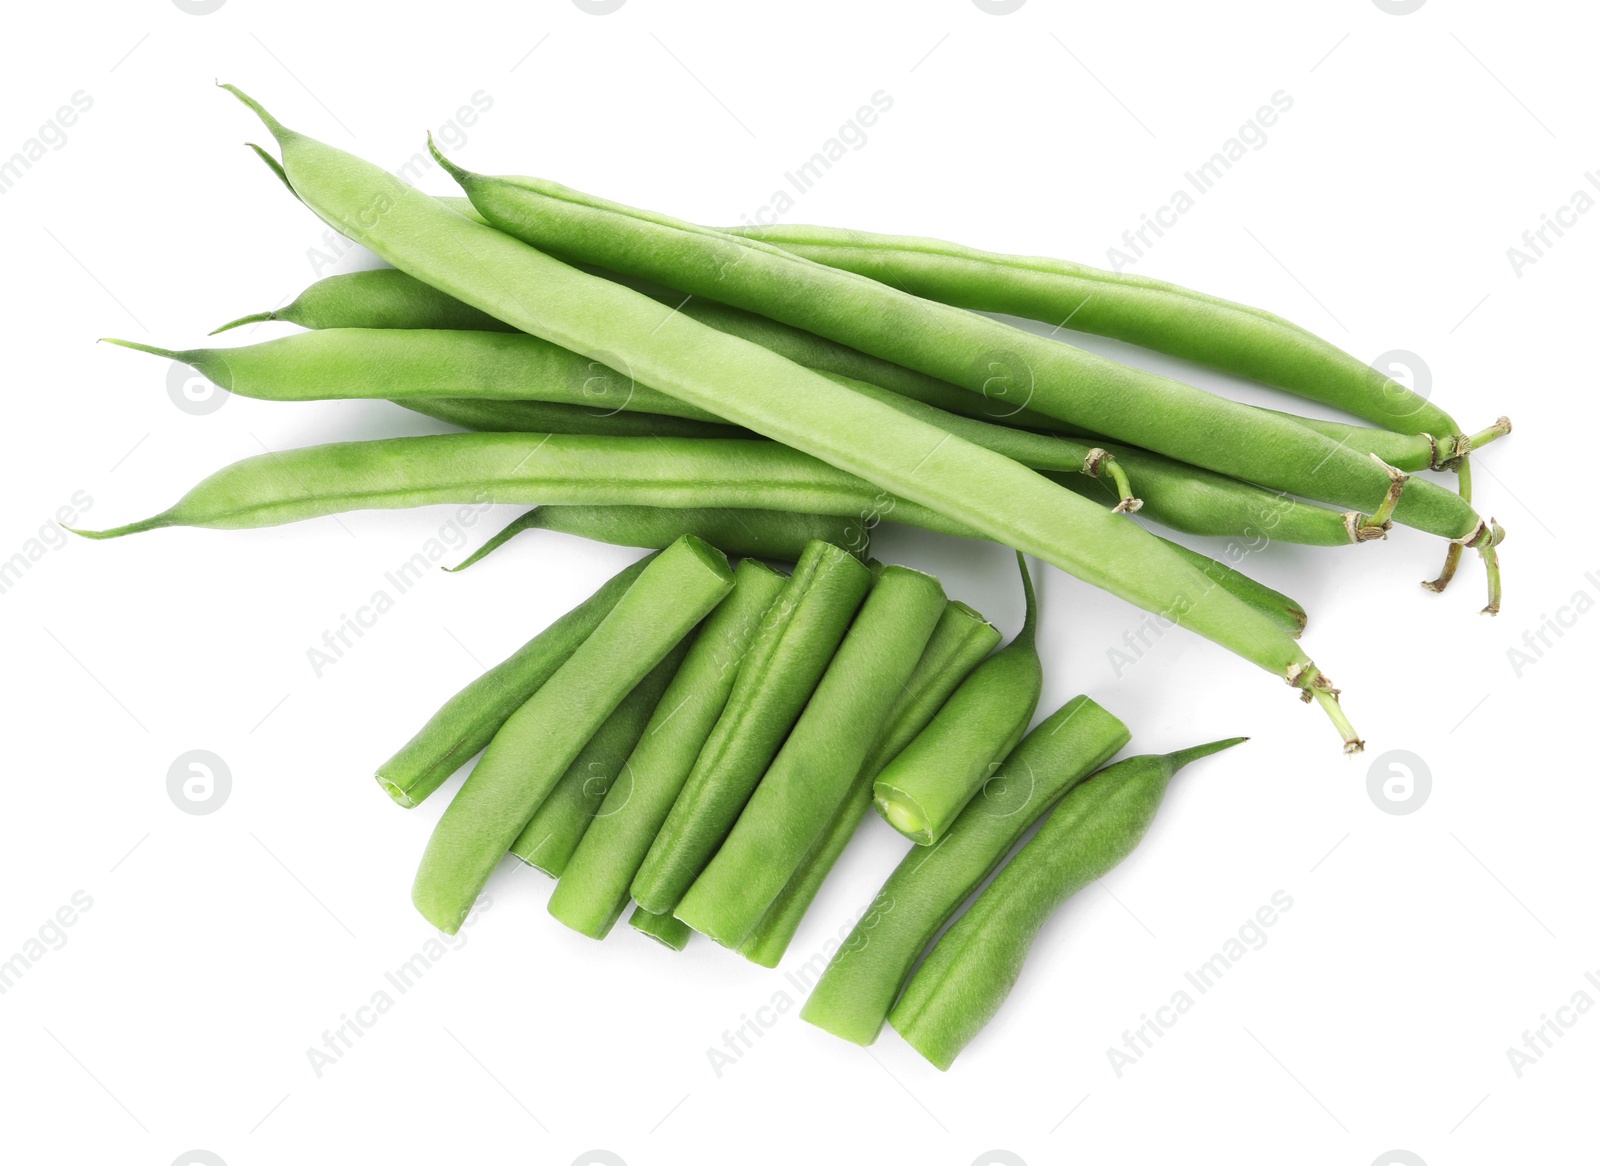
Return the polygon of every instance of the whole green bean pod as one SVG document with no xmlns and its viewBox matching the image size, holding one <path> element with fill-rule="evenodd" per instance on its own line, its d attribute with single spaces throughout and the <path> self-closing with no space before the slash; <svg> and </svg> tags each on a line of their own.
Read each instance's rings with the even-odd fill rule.
<svg viewBox="0 0 1600 1166">
<path fill-rule="evenodd" d="M 869 568 L 837 547 L 817 542 L 803 554 L 782 594 L 769 609 L 743 661 L 726 704 L 631 884 L 633 898 L 646 910 L 657 912 L 673 910 L 715 853 L 811 697 L 872 583 Z"/>
<path fill-rule="evenodd" d="M 1308 617 L 1304 608 L 1298 601 L 1263 584 L 1246 574 L 1226 564 L 1176 543 L 1170 543 L 1174 550 L 1187 559 L 1216 583 L 1275 620 L 1288 634 L 1299 637 L 1307 625 Z"/>
<path fill-rule="evenodd" d="M 1000 643 L 1000 634 L 985 618 L 962 602 L 949 602 L 913 672 L 884 723 L 884 729 L 827 828 L 739 949 L 749 960 L 768 967 L 777 967 L 821 886 L 872 805 L 872 780 L 887 759 L 900 751 L 927 724 L 966 675 Z"/>
<path fill-rule="evenodd" d="M 584 602 L 548 626 L 501 663 L 486 671 L 449 699 L 410 740 L 376 770 L 376 781 L 400 805 L 409 809 L 420 803 L 470 758 L 486 746 L 509 717 L 549 679 L 598 626 L 645 569 L 654 554 L 620 571 Z"/>
<path fill-rule="evenodd" d="M 693 936 L 693 930 L 669 913 L 653 914 L 636 906 L 629 919 L 630 926 L 635 930 L 672 950 L 681 952 Z"/>
<path fill-rule="evenodd" d="M 632 690 L 577 755 L 509 847 L 511 853 L 531 867 L 556 878 L 560 878 L 612 785 L 616 782 L 695 637 L 692 631 Z"/>
<path fill-rule="evenodd" d="M 1433 402 L 1303 328 L 1269 312 L 1140 275 L 1108 271 L 1054 258 L 994 253 L 936 239 L 876 234 L 857 230 L 788 224 L 730 229 L 728 233 L 762 241 L 819 263 L 866 276 L 920 297 L 970 310 L 1018 316 L 1077 331 L 1110 337 L 1264 383 L 1343 410 L 1395 432 L 1450 438 L 1459 432 L 1454 420 Z"/>
<path fill-rule="evenodd" d="M 913 847 L 889 878 L 821 976 L 801 1012 L 802 1019 L 863 1046 L 875 1040 L 916 959 L 944 923 L 1000 863 L 1030 825 L 1064 793 L 1097 769 L 1128 741 L 1128 731 L 1120 721 L 1087 697 L 1079 696 L 1057 710 L 1028 735 L 935 847 Z"/>
<path fill-rule="evenodd" d="M 1035 937 L 1051 914 L 1076 892 L 1106 874 L 1132 852 L 1152 822 L 1173 776 L 1186 765 L 1244 741 L 1235 737 L 1167 754 L 1133 757 L 1114 764 L 1067 793 L 1035 834 L 931 949 L 889 1015 L 889 1023 L 924 1057 L 944 1071 L 997 1012 L 1017 980 Z"/>
<path fill-rule="evenodd" d="M 241 317 L 213 329 L 212 336 L 241 326 L 267 322 L 287 322 L 309 330 L 358 329 L 513 331 L 511 326 L 394 268 L 378 268 L 328 276 L 308 286 L 286 306 Z"/>
<path fill-rule="evenodd" d="M 526 333 L 447 330 L 333 329 L 300 333 L 235 348 L 172 350 L 114 338 L 108 342 L 188 364 L 224 389 L 241 396 L 272 401 L 309 401 L 339 399 L 441 399 L 536 400 L 592 408 L 597 414 L 630 411 L 721 423 L 717 415 L 638 383 L 612 367 Z"/>
<path fill-rule="evenodd" d="M 934 577 L 892 564 L 882 571 L 787 739 L 761 778 L 720 847 L 674 908 L 675 916 L 723 945 L 736 948 L 750 933 L 825 832 L 835 810 L 845 799 L 894 705 L 910 678 L 947 604 L 943 589 Z"/>
<path fill-rule="evenodd" d="M 767 612 L 785 588 L 786 578 L 756 560 L 744 559 L 735 570 L 734 590 L 708 618 L 623 769 L 621 778 L 612 785 L 549 900 L 548 909 L 556 919 L 584 935 L 603 940 L 628 903 L 632 881 L 727 702 L 744 659 Z"/>
<path fill-rule="evenodd" d="M 501 231 L 551 253 L 646 278 L 774 318 L 980 393 L 1000 384 L 1012 401 L 1089 430 L 1234 477 L 1365 512 L 1374 512 L 1390 493 L 1391 477 L 1383 466 L 1297 423 L 959 308 L 914 296 L 871 279 L 805 259 L 770 244 L 727 234 L 598 198 L 538 178 L 487 176 L 468 171 L 439 158 L 487 221 Z M 1451 539 L 1477 537 L 1484 522 L 1457 494 L 1417 480 L 1396 500 L 1394 520 Z"/>
<path fill-rule="evenodd" d="M 937 842 L 1026 732 L 1042 692 L 1043 671 L 1036 643 L 1037 610 L 1034 587 L 1023 555 L 1017 556 L 1025 597 L 1025 619 L 1021 630 L 1011 643 L 982 663 L 962 682 L 927 727 L 885 766 L 874 780 L 873 795 L 878 811 L 895 830 L 921 846 Z"/>
<path fill-rule="evenodd" d="M 435 827 L 422 858 L 412 890 L 413 904 L 439 929 L 453 935 L 505 852 L 580 750 L 627 695 L 730 590 L 733 575 L 721 553 L 688 536 L 657 556 L 564 664 L 503 725 Z"/>
<path fill-rule="evenodd" d="M 749 431 L 730 426 L 642 412 L 600 412 L 591 406 L 527 400 L 487 400 L 479 398 L 414 397 L 393 402 L 404 408 L 464 429 L 483 432 L 552 433 L 626 437 L 755 437 Z"/>
<path fill-rule="evenodd" d="M 1347 751 L 1360 749 L 1359 737 L 1336 701 L 1333 683 L 1274 621 L 1212 583 L 1146 532 L 1048 482 L 1023 466 L 882 406 L 761 348 L 669 311 L 650 298 L 580 271 L 445 207 L 377 166 L 286 128 L 236 88 L 227 87 L 260 117 L 283 151 L 282 174 L 304 206 L 393 265 L 532 334 L 595 359 L 613 355 L 643 382 L 866 479 L 891 496 L 928 507 L 964 526 L 1044 560 L 1215 641 L 1279 677 L 1316 702 L 1344 736 Z M 1300 463 L 1295 450 L 1280 450 L 1289 466 Z"/>
<path fill-rule="evenodd" d="M 787 562 L 796 561 L 810 541 L 826 541 L 865 556 L 870 535 L 859 520 L 827 515 L 735 508 L 688 509 L 629 506 L 538 506 L 515 519 L 450 571 L 460 571 L 474 564 L 526 530 L 543 530 L 569 534 L 615 545 L 662 548 L 685 534 L 693 534 L 731 556 L 752 556 Z"/>
</svg>

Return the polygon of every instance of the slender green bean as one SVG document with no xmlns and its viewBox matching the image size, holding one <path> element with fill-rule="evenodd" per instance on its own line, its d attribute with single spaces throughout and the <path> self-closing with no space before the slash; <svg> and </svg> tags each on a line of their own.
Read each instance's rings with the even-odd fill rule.
<svg viewBox="0 0 1600 1166">
<path fill-rule="evenodd" d="M 1244 741 L 1235 737 L 1168 754 L 1134 757 L 1114 764 L 1067 793 L 1035 834 L 933 947 L 889 1015 L 889 1023 L 924 1057 L 944 1071 L 998 1010 L 1015 983 L 1034 939 L 1050 915 L 1073 894 L 1108 873 L 1136 847 L 1152 822 L 1173 776 L 1186 765 Z"/>
<path fill-rule="evenodd" d="M 912 674 L 884 723 L 884 730 L 825 831 L 739 949 L 742 954 L 759 965 L 777 967 L 818 891 L 872 804 L 872 780 L 887 759 L 897 753 L 924 728 L 958 684 L 1000 642 L 1000 633 L 982 616 L 962 602 L 949 602 Z"/>
<path fill-rule="evenodd" d="M 629 918 L 630 927 L 674 951 L 682 951 L 694 934 L 691 928 L 669 913 L 653 914 L 637 906 Z"/>
<path fill-rule="evenodd" d="M 1297 423 L 958 308 L 917 297 L 849 271 L 827 267 L 773 246 L 583 194 L 543 179 L 484 176 L 439 158 L 490 225 L 554 255 L 593 263 L 757 312 L 983 394 L 1000 384 L 1007 401 L 1216 472 L 1366 512 L 1388 495 L 1390 479 L 1383 466 Z M 1483 521 L 1458 495 L 1418 480 L 1398 499 L 1395 520 L 1450 539 L 1476 536 Z"/>
<path fill-rule="evenodd" d="M 511 326 L 394 268 L 379 268 L 329 276 L 311 284 L 287 305 L 277 309 L 249 314 L 222 325 L 211 332 L 212 336 L 245 325 L 267 322 L 287 322 L 310 330 L 337 329 L 390 329 L 413 330 L 448 329 L 475 331 L 512 331 Z"/>
<path fill-rule="evenodd" d="M 633 898 L 648 911 L 672 911 L 712 858 L 811 697 L 872 583 L 870 570 L 838 547 L 816 542 L 803 554 L 787 586 L 768 612 L 747 653 L 726 704 L 631 885 Z"/>
<path fill-rule="evenodd" d="M 1128 741 L 1128 731 L 1120 721 L 1088 698 L 1080 695 L 1052 714 L 1026 737 L 936 847 L 914 847 L 894 871 L 823 973 L 801 1013 L 803 1019 L 864 1046 L 875 1040 L 915 960 L 942 925 L 1000 863 L 1033 821 L 1063 794 L 1099 767 Z"/>
<path fill-rule="evenodd" d="M 630 437 L 755 437 L 749 431 L 730 426 L 642 412 L 597 412 L 593 407 L 542 401 L 487 400 L 475 398 L 412 398 L 393 402 L 402 407 L 464 429 L 487 432 L 552 433 Z"/>
<path fill-rule="evenodd" d="M 594 595 L 547 627 L 501 663 L 488 670 L 448 700 L 404 746 L 376 770 L 376 781 L 396 802 L 407 809 L 420 803 L 471 757 L 486 746 L 509 717 L 549 679 L 595 629 L 645 569 L 653 555 L 624 569 L 605 583 Z"/>
<path fill-rule="evenodd" d="M 1017 555 L 1025 596 L 1025 619 L 1021 630 L 1009 645 L 983 662 L 964 680 L 926 728 L 879 772 L 873 786 L 874 801 L 881 815 L 897 831 L 920 846 L 936 843 L 1024 735 L 1037 707 L 1044 677 L 1036 642 L 1036 598 L 1024 556 Z"/>
<path fill-rule="evenodd" d="M 943 589 L 933 576 L 891 565 L 883 570 L 793 729 L 747 801 L 727 837 L 673 910 L 679 919 L 725 946 L 739 947 L 825 832 L 838 806 L 843 802 L 920 658 L 947 604 Z"/>
<path fill-rule="evenodd" d="M 621 779 L 612 785 L 549 900 L 549 912 L 568 927 L 596 939 L 604 939 L 628 903 L 632 881 L 727 702 L 747 652 L 767 612 L 785 588 L 786 578 L 755 560 L 744 559 L 735 570 L 734 590 L 710 616 L 659 704 L 637 747 L 624 764 Z"/>
<path fill-rule="evenodd" d="M 227 87 L 262 119 L 284 153 L 283 169 L 300 201 L 322 219 L 392 265 L 532 334 L 595 359 L 613 355 L 644 382 L 866 479 L 891 495 L 929 507 L 973 530 L 1022 550 L 1215 641 L 1312 697 L 1343 735 L 1349 751 L 1360 749 L 1359 737 L 1335 699 L 1334 686 L 1303 650 L 1268 617 L 1219 587 L 1134 524 L 1091 505 L 1016 463 L 902 415 L 760 348 L 669 311 L 647 297 L 574 269 L 499 232 L 457 214 L 376 166 L 288 129 L 236 88 Z"/>
<path fill-rule="evenodd" d="M 786 562 L 796 561 L 809 541 L 827 541 L 865 555 L 870 537 L 861 521 L 829 515 L 802 514 L 785 511 L 726 508 L 710 509 L 677 509 L 633 506 L 538 506 L 514 520 L 450 571 L 468 568 L 525 530 L 543 530 L 569 534 L 616 545 L 663 548 L 684 534 L 693 534 L 731 556 L 751 556 Z"/>
<path fill-rule="evenodd" d="M 1453 419 L 1432 402 L 1310 332 L 1272 313 L 1147 277 L 1107 271 L 1063 260 L 988 252 L 940 240 L 801 225 L 732 228 L 729 233 L 775 245 L 807 259 L 869 277 L 915 295 L 966 309 L 1018 316 L 1077 331 L 1110 337 L 1264 383 L 1344 410 L 1399 433 L 1428 433 L 1445 440 L 1460 432 Z"/>
<path fill-rule="evenodd" d="M 717 415 L 640 384 L 616 369 L 526 333 L 443 330 L 334 329 L 304 332 L 240 347 L 175 351 L 115 338 L 108 342 L 188 364 L 221 387 L 240 396 L 273 401 L 352 399 L 464 398 L 510 401 L 535 400 L 589 407 L 599 414 L 630 411 L 721 423 Z"/>
<path fill-rule="evenodd" d="M 654 558 L 608 614 L 549 680 L 505 722 L 435 827 L 422 858 L 412 892 L 413 904 L 439 929 L 453 935 L 505 852 L 580 750 L 626 696 L 731 589 L 732 574 L 722 554 L 688 536 Z"/>
<path fill-rule="evenodd" d="M 613 783 L 618 777 L 695 638 L 692 631 L 628 694 L 571 763 L 510 846 L 510 852 L 526 864 L 552 877 L 560 878 Z"/>
</svg>

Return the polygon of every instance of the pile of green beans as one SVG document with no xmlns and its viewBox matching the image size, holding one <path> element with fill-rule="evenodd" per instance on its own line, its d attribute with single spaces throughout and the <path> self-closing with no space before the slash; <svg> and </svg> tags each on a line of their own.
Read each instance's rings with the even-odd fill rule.
<svg viewBox="0 0 1600 1166">
<path fill-rule="evenodd" d="M 1274 314 L 1159 281 L 935 241 L 808 226 L 717 230 L 583 194 L 542 179 L 476 175 L 429 148 L 466 197 L 430 198 L 381 168 L 285 127 L 245 94 L 225 86 L 262 120 L 283 158 L 252 146 L 304 208 L 390 266 L 319 279 L 285 306 L 221 325 L 289 324 L 302 331 L 232 347 L 167 348 L 121 339 L 111 343 L 189 365 L 228 392 L 268 402 L 386 400 L 456 431 L 272 452 L 219 469 L 152 517 L 81 535 L 102 540 L 173 526 L 241 531 L 363 510 L 494 503 L 528 508 L 450 571 L 472 566 L 532 530 L 648 551 L 450 698 L 375 774 L 396 804 L 414 808 L 471 764 L 431 831 L 411 884 L 413 905 L 438 930 L 454 935 L 508 854 L 553 878 L 548 913 L 574 932 L 602 941 L 619 922 L 676 952 L 697 932 L 767 968 L 780 965 L 835 865 L 874 807 L 910 848 L 815 980 L 801 1017 L 851 1042 L 872 1044 L 887 1022 L 933 1065 L 945 1070 L 998 1011 L 1049 914 L 1136 848 L 1177 770 L 1245 738 L 1112 762 L 1131 737 L 1122 720 L 1081 694 L 1033 726 L 1046 672 L 1030 556 L 1214 642 L 1281 679 L 1328 716 L 1350 754 L 1364 747 L 1329 680 L 1300 645 L 1305 607 L 1240 568 L 1264 544 L 1373 547 L 1402 525 L 1450 540 L 1440 591 L 1468 546 L 1485 562 L 1491 614 L 1500 608 L 1499 525 L 1472 509 L 1470 454 L 1511 431 L 1508 419 L 1469 434 L 1441 407 Z M 1020 570 L 1025 615 L 1013 641 L 930 574 L 869 555 L 881 523 L 1010 547 Z M 1016 327 L 1000 315 L 1047 322 L 1164 352 L 1343 411 L 1364 424 L 1249 406 Z M 1152 533 L 1147 522 L 1208 545 L 1213 555 Z M 1458 491 L 1418 476 L 1455 471 Z M 564 540 L 530 541 L 551 559 Z"/>
</svg>

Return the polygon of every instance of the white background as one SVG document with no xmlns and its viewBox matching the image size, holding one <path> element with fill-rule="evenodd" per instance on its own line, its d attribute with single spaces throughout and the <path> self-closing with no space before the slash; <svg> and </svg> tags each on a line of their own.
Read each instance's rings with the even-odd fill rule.
<svg viewBox="0 0 1600 1166">
<path fill-rule="evenodd" d="M 6 660 L 6 811 L 0 833 L 0 959 L 10 958 L 78 891 L 93 904 L 0 999 L 0 1159 L 167 1164 L 198 1147 L 232 1166 L 285 1161 L 806 1162 L 829 1156 L 948 1163 L 1211 1159 L 1328 1164 L 1576 1161 L 1593 1102 L 1600 1017 L 1588 1011 L 1519 1078 L 1506 1051 L 1583 991 L 1597 1001 L 1592 716 L 1597 570 L 1588 468 L 1594 431 L 1593 274 L 1600 215 L 1586 215 L 1519 277 L 1506 250 L 1571 200 L 1596 165 L 1590 9 L 1433 1 L 1397 16 L 1366 0 L 1309 4 L 1026 5 L 1001 17 L 962 1 L 786 8 L 632 0 L 612 15 L 586 15 L 567 0 L 454 6 L 231 1 L 200 17 L 162 1 L 14 7 L 7 17 L 0 156 L 10 156 L 81 89 L 94 105 L 0 200 L 7 366 L 0 557 L 43 552 L 0 597 Z M 197 416 L 168 399 L 165 362 L 93 342 L 105 334 L 181 346 L 362 257 L 317 267 L 323 231 L 239 144 L 263 131 L 212 79 L 238 82 L 293 127 L 397 167 L 481 91 L 493 102 L 455 152 L 474 169 L 530 173 L 711 224 L 748 216 L 879 89 L 894 106 L 787 216 L 1097 262 L 1280 89 L 1293 109 L 1134 269 L 1275 309 L 1365 358 L 1404 348 L 1425 362 L 1435 398 L 1471 428 L 1512 413 L 1518 433 L 1477 460 L 1479 501 L 1507 527 L 1505 614 L 1486 620 L 1475 559 L 1445 597 L 1425 594 L 1441 545 L 1410 531 L 1359 549 L 1270 548 L 1250 568 L 1310 607 L 1309 647 L 1343 689 L 1370 752 L 1346 761 L 1326 723 L 1277 681 L 1178 631 L 1119 677 L 1107 657 L 1138 613 L 1052 570 L 1044 573 L 1045 710 L 1084 690 L 1128 720 L 1143 752 L 1240 732 L 1252 743 L 1184 774 L 1138 854 L 1053 919 L 1003 1014 L 945 1075 L 888 1034 L 866 1052 L 801 1023 L 795 986 L 702 941 L 677 957 L 622 928 L 600 947 L 547 918 L 545 877 L 508 864 L 491 884 L 493 904 L 449 954 L 319 1078 L 306 1054 L 431 938 L 407 900 L 413 865 L 446 797 L 403 813 L 369 776 L 443 698 L 587 594 L 635 553 L 554 536 L 528 537 L 466 575 L 428 577 L 320 678 L 306 653 L 448 521 L 448 512 L 367 513 L 252 533 L 167 530 L 110 544 L 65 541 L 52 521 L 82 491 L 91 527 L 158 511 L 207 472 L 263 450 L 435 429 L 383 403 L 277 406 L 237 399 Z M 890 531 L 878 555 L 931 570 L 1011 633 L 1021 617 L 1013 573 L 1001 549 Z M 1106 1056 L 1279 890 L 1294 902 L 1254 949 L 1120 1078 Z M 830 881 L 784 965 L 792 971 L 849 922 L 903 850 L 875 819 Z M 167 796 L 168 767 L 195 748 L 225 759 L 233 792 L 217 813 L 186 815 Z M 1431 793 L 1413 814 L 1380 809 L 1388 750 L 1407 750 L 1431 773 Z M 1507 652 L 1564 610 L 1571 627 L 1519 673 Z M 719 1077 L 707 1053 L 749 1017 L 764 1035 Z M 1177 367 L 1197 382 L 1262 401 L 1266 393 Z"/>
</svg>

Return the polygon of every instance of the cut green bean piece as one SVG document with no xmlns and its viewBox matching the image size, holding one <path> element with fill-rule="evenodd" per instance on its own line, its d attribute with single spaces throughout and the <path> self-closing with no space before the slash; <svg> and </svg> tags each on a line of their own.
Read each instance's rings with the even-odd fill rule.
<svg viewBox="0 0 1600 1166">
<path fill-rule="evenodd" d="M 1033 584 L 1023 555 L 1017 555 L 1024 591 L 1026 616 L 1021 630 L 1011 643 L 978 666 L 955 691 L 925 730 L 885 766 L 874 781 L 874 801 L 880 813 L 894 829 L 920 846 L 936 843 L 1024 735 L 1037 707 L 1043 681 L 1043 671 L 1036 644 L 1037 611 Z"/>
<path fill-rule="evenodd" d="M 533 868 L 559 879 L 642 734 L 695 637 L 691 632 L 627 696 L 584 747 L 545 798 L 511 846 L 511 853 Z"/>
<path fill-rule="evenodd" d="M 632 883 L 633 898 L 648 911 L 672 911 L 717 850 L 809 700 L 871 585 L 871 571 L 848 553 L 829 544 L 815 543 L 804 553 L 784 591 L 768 611 L 742 665 L 726 705 Z"/>
<path fill-rule="evenodd" d="M 1173 776 L 1185 765 L 1243 742 L 1235 737 L 1168 754 L 1134 757 L 1114 764 L 1067 793 L 1039 829 L 933 947 L 889 1015 L 889 1022 L 918 1052 L 944 1071 L 998 1010 L 1016 982 L 1035 937 L 1053 912 L 1076 892 L 1109 872 L 1135 848 L 1152 822 Z"/>
<path fill-rule="evenodd" d="M 243 397 L 277 401 L 353 399 L 461 398 L 503 400 L 538 400 L 592 408 L 598 415 L 625 410 L 721 423 L 717 415 L 645 386 L 612 367 L 525 333 L 446 330 L 333 329 L 300 333 L 235 348 L 172 350 L 114 338 L 109 342 L 191 365 L 218 386 Z"/>
<path fill-rule="evenodd" d="M 681 952 L 693 936 L 693 930 L 669 913 L 654 914 L 636 906 L 629 919 L 630 927 L 670 949 Z"/>
<path fill-rule="evenodd" d="M 796 562 L 808 543 L 815 540 L 830 542 L 864 556 L 870 539 L 862 522 L 837 516 L 805 514 L 784 511 L 726 508 L 693 509 L 632 506 L 539 506 L 518 517 L 450 571 L 463 571 L 526 530 L 543 530 L 569 534 L 616 545 L 661 549 L 685 534 L 693 534 L 731 556 L 764 558 L 782 562 Z"/>
<path fill-rule="evenodd" d="M 583 643 L 542 687 L 505 722 L 434 829 L 420 864 L 411 896 L 420 913 L 441 930 L 453 935 L 500 860 L 572 760 L 627 695 L 731 589 L 732 573 L 720 552 L 688 536 L 656 557 Z"/>
<path fill-rule="evenodd" d="M 949 602 L 911 676 L 886 719 L 884 729 L 827 828 L 739 949 L 747 958 L 762 966 L 777 967 L 819 890 L 872 804 L 872 780 L 887 759 L 902 750 L 927 724 L 966 675 L 997 646 L 1002 636 L 984 617 L 960 601 Z M 820 974 L 820 965 L 809 973 Z"/>
<path fill-rule="evenodd" d="M 467 430 L 504 433 L 549 433 L 623 437 L 755 437 L 751 432 L 731 426 L 643 412 L 602 412 L 590 406 L 527 400 L 487 400 L 479 398 L 414 397 L 393 402 L 401 407 Z"/>
<path fill-rule="evenodd" d="M 874 1042 L 917 957 L 942 926 L 1003 859 L 1038 815 L 1117 752 L 1129 740 L 1127 727 L 1086 696 L 1074 698 L 1033 729 L 935 847 L 913 847 L 886 882 L 824 972 L 801 1012 L 802 1018 L 845 1039 L 864 1045 Z"/>
<path fill-rule="evenodd" d="M 733 591 L 708 618 L 623 769 L 621 778 L 613 784 L 550 898 L 549 911 L 558 920 L 582 934 L 603 940 L 629 901 L 629 887 L 728 700 L 743 661 L 769 608 L 784 590 L 787 578 L 755 560 L 745 559 L 736 567 Z"/>
<path fill-rule="evenodd" d="M 547 627 L 501 663 L 488 670 L 448 700 L 400 750 L 379 767 L 375 776 L 380 785 L 399 805 L 409 808 L 420 803 L 471 757 L 487 745 L 504 723 L 559 669 L 608 614 L 647 566 L 653 555 L 624 569 L 603 585 L 594 595 Z"/>
<path fill-rule="evenodd" d="M 725 946 L 736 947 L 748 936 L 826 830 L 837 807 L 842 803 L 918 661 L 947 604 L 943 589 L 934 577 L 893 564 L 882 571 L 789 736 L 756 787 L 725 840 L 673 911 L 681 920 Z"/>
</svg>

